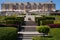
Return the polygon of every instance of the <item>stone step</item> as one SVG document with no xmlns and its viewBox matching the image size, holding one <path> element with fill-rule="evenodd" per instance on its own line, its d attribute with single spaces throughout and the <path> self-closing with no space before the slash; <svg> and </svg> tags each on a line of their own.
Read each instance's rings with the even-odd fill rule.
<svg viewBox="0 0 60 40">
<path fill-rule="evenodd" d="M 35 32 L 18 32 L 18 34 L 28 34 L 26 35 L 33 34 L 41 34 L 43 33 Z"/>
<path fill-rule="evenodd" d="M 28 39 L 18 38 L 18 40 L 31 40 L 33 39 Z"/>
<path fill-rule="evenodd" d="M 43 34 L 44 33 L 32 32 L 18 32 L 18 36 L 22 38 L 23 37 L 27 38 L 35 36 L 42 36 Z"/>
<path fill-rule="evenodd" d="M 25 26 L 24 31 L 36 31 L 36 27 L 26 27 Z"/>
<path fill-rule="evenodd" d="M 36 26 L 37 25 L 35 21 L 26 21 L 26 26 Z"/>
<path fill-rule="evenodd" d="M 30 31 L 36 31 L 36 26 L 21 26 L 25 29 L 22 30 L 27 31 L 29 32 Z"/>
<path fill-rule="evenodd" d="M 29 37 L 40 36 L 42 34 L 23 34 L 22 37 L 29 38 Z"/>
<path fill-rule="evenodd" d="M 45 33 L 33 32 L 18 32 L 18 39 L 21 40 L 21 39 L 24 40 L 33 40 L 31 39 L 35 36 L 43 36 L 44 34 Z M 44 35 L 47 36 L 49 35 Z"/>
<path fill-rule="evenodd" d="M 18 32 L 18 39 L 26 40 L 30 40 L 28 39 L 32 40 L 32 37 L 35 36 L 39 35 L 39 33 L 37 32 Z"/>
<path fill-rule="evenodd" d="M 33 40 L 31 39 L 35 36 L 43 36 L 43 33 L 33 32 L 18 32 L 18 39 L 27 40 Z"/>
</svg>

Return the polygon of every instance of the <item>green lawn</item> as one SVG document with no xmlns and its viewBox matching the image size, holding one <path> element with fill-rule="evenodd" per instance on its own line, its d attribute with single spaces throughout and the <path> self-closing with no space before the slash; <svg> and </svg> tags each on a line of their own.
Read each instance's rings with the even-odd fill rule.
<svg viewBox="0 0 60 40">
<path fill-rule="evenodd" d="M 60 40 L 60 28 L 52 28 L 50 32 L 50 35 L 52 35 L 54 39 L 55 40 Z"/>
<path fill-rule="evenodd" d="M 50 37 L 44 38 L 47 40 L 60 40 L 60 28 L 51 28 L 49 35 L 53 37 L 48 38 Z"/>
<path fill-rule="evenodd" d="M 51 28 L 50 33 L 49 31 L 49 36 L 47 37 L 43 37 L 39 36 L 33 37 L 33 39 L 31 40 L 60 40 L 60 28 Z"/>
</svg>

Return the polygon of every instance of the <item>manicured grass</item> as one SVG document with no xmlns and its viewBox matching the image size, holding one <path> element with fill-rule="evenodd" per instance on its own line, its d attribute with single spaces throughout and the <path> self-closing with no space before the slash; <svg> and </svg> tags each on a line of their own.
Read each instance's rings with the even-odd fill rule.
<svg viewBox="0 0 60 40">
<path fill-rule="evenodd" d="M 60 28 L 51 28 L 49 35 L 53 37 L 47 39 L 51 40 L 50 39 L 56 40 L 60 40 Z"/>
<path fill-rule="evenodd" d="M 13 27 L 0 27 L 0 40 L 17 40 L 17 29 Z"/>
<path fill-rule="evenodd" d="M 60 28 L 52 28 L 50 32 L 50 35 L 52 35 L 54 39 L 55 40 L 60 40 Z"/>
<path fill-rule="evenodd" d="M 49 31 L 49 36 L 44 37 L 42 36 L 36 36 L 31 39 L 34 40 L 60 40 L 60 28 L 51 28 L 50 33 Z"/>
</svg>

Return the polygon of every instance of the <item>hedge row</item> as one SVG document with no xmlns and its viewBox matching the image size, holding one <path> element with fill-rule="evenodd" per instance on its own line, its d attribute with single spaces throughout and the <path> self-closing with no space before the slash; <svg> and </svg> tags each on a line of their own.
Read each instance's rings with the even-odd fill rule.
<svg viewBox="0 0 60 40">
<path fill-rule="evenodd" d="M 0 40 L 17 40 L 17 35 L 18 37 L 17 33 L 17 29 L 13 27 L 0 27 Z"/>
<path fill-rule="evenodd" d="M 46 25 L 42 26 L 37 26 L 36 29 L 39 33 L 43 33 L 48 34 L 50 30 L 50 27 Z"/>
<path fill-rule="evenodd" d="M 43 20 L 42 23 L 42 25 L 53 24 L 55 22 L 52 20 Z"/>
<path fill-rule="evenodd" d="M 6 17 L 5 20 L 13 20 L 24 21 L 24 17 Z"/>
<path fill-rule="evenodd" d="M 49 24 L 53 24 L 54 23 L 53 19 L 54 20 L 56 19 L 53 17 L 35 17 L 35 21 L 38 25 L 39 27 L 41 23 L 43 25 Z"/>
<path fill-rule="evenodd" d="M 40 20 L 55 20 L 55 17 L 35 17 L 35 20 L 39 19 Z"/>
<path fill-rule="evenodd" d="M 4 20 L 0 21 L 0 24 L 19 24 L 23 25 L 24 23 L 24 17 L 5 17 Z"/>
</svg>

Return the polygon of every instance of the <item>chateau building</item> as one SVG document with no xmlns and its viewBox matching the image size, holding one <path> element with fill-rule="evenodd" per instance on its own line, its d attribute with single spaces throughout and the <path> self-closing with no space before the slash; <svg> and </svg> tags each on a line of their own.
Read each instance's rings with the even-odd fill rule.
<svg viewBox="0 0 60 40">
<path fill-rule="evenodd" d="M 7 15 L 10 14 L 12 15 L 14 13 L 20 14 L 25 13 L 25 14 L 28 13 L 33 13 L 40 14 L 41 12 L 45 12 L 43 13 L 48 12 L 55 12 L 56 10 L 56 8 L 55 3 L 51 2 L 21 2 L 17 3 L 11 2 L 4 2 L 6 3 L 2 3 L 1 6 L 1 13 L 4 13 L 2 14 L 6 13 Z"/>
<path fill-rule="evenodd" d="M 55 11 L 55 4 L 52 2 L 51 2 L 39 3 L 41 2 L 37 3 L 39 2 L 26 2 L 24 3 L 2 3 L 1 6 L 2 8 L 0 9 L 5 10 L 25 10 L 25 11 L 29 9 L 30 10 L 36 10 L 37 9 L 41 11 Z"/>
</svg>

